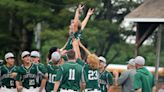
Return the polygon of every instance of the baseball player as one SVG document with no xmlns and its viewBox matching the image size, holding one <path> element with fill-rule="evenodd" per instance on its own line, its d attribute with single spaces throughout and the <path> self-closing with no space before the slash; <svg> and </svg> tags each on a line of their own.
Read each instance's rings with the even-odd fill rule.
<svg viewBox="0 0 164 92">
<path fill-rule="evenodd" d="M 77 63 L 82 65 L 84 67 L 84 71 L 86 76 L 85 79 L 86 77 L 85 81 L 86 79 L 86 85 L 85 92 L 101 92 L 100 89 L 100 85 L 98 81 L 99 77 L 100 73 L 99 75 L 98 67 L 94 65 L 97 65 L 95 63 L 98 61 L 94 58 L 97 57 L 93 54 L 89 54 L 91 55 L 88 55 L 87 59 L 87 63 L 83 63 L 85 62 L 79 59 L 77 59 Z"/>
<path fill-rule="evenodd" d="M 40 63 L 40 53 L 37 51 L 32 51 L 30 55 L 31 57 L 31 61 L 38 66 L 38 68 L 41 72 L 42 73 L 46 75 L 43 77 L 42 74 L 38 75 L 38 79 L 37 77 L 38 83 L 38 87 L 40 87 L 39 90 L 40 88 L 39 92 L 45 92 L 45 88 L 46 82 L 48 78 L 47 70 L 44 64 Z"/>
<path fill-rule="evenodd" d="M 48 63 L 51 59 L 51 54 L 54 52 L 59 51 L 61 50 L 57 47 L 51 47 L 49 50 L 47 57 L 47 65 Z"/>
<path fill-rule="evenodd" d="M 113 83 L 113 77 L 111 73 L 105 70 L 106 64 L 106 59 L 102 56 L 99 57 L 100 63 L 100 76 L 99 80 L 101 91 L 102 92 L 111 92 L 111 86 Z"/>
<path fill-rule="evenodd" d="M 55 81 L 54 92 L 58 92 L 56 91 L 63 92 L 79 92 L 80 90 L 80 83 L 85 83 L 84 80 L 84 76 L 82 66 L 80 66 L 80 65 L 76 63 L 75 54 L 76 53 L 72 50 L 68 52 L 67 51 L 67 55 L 69 60 L 59 67 L 59 71 L 57 73 L 57 77 L 56 75 Z"/>
<path fill-rule="evenodd" d="M 1 67 L 1 77 L 2 87 L 0 91 L 1 92 L 17 92 L 15 82 L 16 81 L 15 78 L 17 74 L 17 72 L 16 74 L 17 68 L 14 64 L 15 61 L 13 53 L 9 52 L 5 54 L 5 58 L 6 64 Z"/>
<path fill-rule="evenodd" d="M 80 13 L 84 7 L 84 5 L 79 5 L 77 9 L 76 10 L 74 19 L 72 20 L 71 21 L 69 32 L 70 37 L 69 37 L 67 42 L 63 48 L 61 49 L 64 49 L 69 50 L 73 48 L 72 43 L 73 42 L 72 39 L 73 37 L 77 39 L 80 39 L 81 37 L 82 31 L 85 27 L 89 19 L 93 13 L 94 11 L 95 10 L 90 8 L 88 11 L 86 16 L 82 22 L 80 22 L 79 17 L 80 17 Z"/>
<path fill-rule="evenodd" d="M 37 79 L 40 72 L 40 71 L 37 65 L 31 62 L 31 60 L 30 53 L 27 51 L 23 51 L 21 55 L 21 56 L 23 63 L 18 69 L 17 73 L 18 73 L 16 77 L 16 84 L 18 91 L 19 92 L 39 92 L 39 89 Z"/>
<path fill-rule="evenodd" d="M 48 79 L 46 87 L 46 91 L 49 92 L 53 92 L 54 86 L 55 81 L 54 83 L 56 76 L 56 75 L 59 69 L 59 66 L 62 60 L 61 59 L 61 54 L 60 56 L 59 52 L 53 52 L 51 56 L 51 59 L 47 66 L 48 74 Z"/>
<path fill-rule="evenodd" d="M 1 84 L 2 86 L 1 79 L 1 68 L 3 65 L 3 60 L 0 60 L 0 92 L 1 92 Z"/>
<path fill-rule="evenodd" d="M 99 68 L 99 61 L 98 57 L 94 54 L 92 54 L 79 42 L 76 41 L 78 40 L 74 40 L 73 45 L 74 48 L 75 46 L 75 50 L 79 50 L 78 48 L 78 44 L 77 46 L 78 42 L 81 48 L 82 47 L 87 54 L 88 55 L 87 58 L 86 63 L 80 59 L 80 57 L 78 58 L 76 62 L 81 65 L 83 66 L 84 70 L 86 83 L 85 92 L 101 92 L 100 88 L 100 84 L 99 84 L 98 80 L 100 76 L 98 68 Z M 78 53 L 80 53 L 80 51 L 75 51 Z"/>
</svg>

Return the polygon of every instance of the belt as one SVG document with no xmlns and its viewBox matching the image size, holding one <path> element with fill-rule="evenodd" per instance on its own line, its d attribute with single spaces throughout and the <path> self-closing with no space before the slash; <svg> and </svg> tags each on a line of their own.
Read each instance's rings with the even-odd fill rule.
<svg viewBox="0 0 164 92">
<path fill-rule="evenodd" d="M 65 88 L 60 88 L 60 90 L 66 90 L 70 91 L 79 92 L 78 90 L 69 89 Z"/>
<path fill-rule="evenodd" d="M 37 86 L 30 86 L 28 87 L 23 87 L 27 89 L 33 88 L 37 88 Z"/>
<path fill-rule="evenodd" d="M 98 89 L 85 89 L 86 92 L 90 91 L 97 92 L 102 92 Z"/>
<path fill-rule="evenodd" d="M 2 87 L 10 89 L 15 88 L 17 87 L 7 86 L 2 85 Z"/>
</svg>

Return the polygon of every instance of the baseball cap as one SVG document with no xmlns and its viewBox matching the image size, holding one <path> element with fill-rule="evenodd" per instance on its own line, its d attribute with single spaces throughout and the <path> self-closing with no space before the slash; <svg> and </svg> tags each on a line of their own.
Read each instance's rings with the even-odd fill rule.
<svg viewBox="0 0 164 92">
<path fill-rule="evenodd" d="M 134 61 L 136 62 L 134 63 L 141 65 L 145 65 L 145 59 L 141 56 L 137 56 Z"/>
<path fill-rule="evenodd" d="M 5 59 L 11 58 L 14 57 L 13 53 L 9 52 L 5 54 Z"/>
<path fill-rule="evenodd" d="M 55 61 L 59 61 L 61 57 L 62 56 L 58 53 L 60 52 L 53 52 L 51 56 L 51 60 Z"/>
<path fill-rule="evenodd" d="M 26 56 L 26 55 L 30 55 L 30 52 L 27 51 L 23 51 L 21 55 L 22 58 Z"/>
<path fill-rule="evenodd" d="M 131 58 L 133 59 L 130 59 L 127 63 L 133 66 L 135 66 L 135 62 L 133 61 L 136 59 Z"/>
<path fill-rule="evenodd" d="M 40 53 L 37 51 L 32 51 L 30 55 L 30 56 L 35 57 L 40 57 Z"/>
<path fill-rule="evenodd" d="M 104 62 L 105 63 L 106 63 L 106 59 L 102 56 L 101 57 L 100 55 L 99 60 Z"/>
</svg>

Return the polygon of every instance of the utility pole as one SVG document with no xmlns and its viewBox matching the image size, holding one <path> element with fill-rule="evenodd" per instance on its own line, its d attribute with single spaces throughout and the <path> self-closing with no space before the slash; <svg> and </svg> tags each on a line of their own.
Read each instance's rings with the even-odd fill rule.
<svg viewBox="0 0 164 92">
<path fill-rule="evenodd" d="M 42 23 L 40 22 L 38 23 L 37 24 L 35 30 L 35 37 L 36 49 L 40 50 L 41 46 L 41 36 L 40 38 L 42 27 Z"/>
<path fill-rule="evenodd" d="M 155 80 L 156 84 L 156 91 L 158 87 L 158 72 L 160 60 L 160 56 L 161 44 L 161 37 L 162 37 L 161 33 L 164 29 L 164 25 L 160 24 L 159 27 L 157 34 L 157 41 L 156 54 L 157 58 L 155 66 L 155 78 L 156 82 Z"/>
</svg>

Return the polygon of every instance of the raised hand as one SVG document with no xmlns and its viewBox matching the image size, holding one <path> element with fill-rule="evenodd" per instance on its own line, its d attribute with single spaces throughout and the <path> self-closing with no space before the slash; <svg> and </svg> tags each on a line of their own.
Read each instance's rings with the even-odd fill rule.
<svg viewBox="0 0 164 92">
<path fill-rule="evenodd" d="M 61 50 L 63 51 L 60 51 L 60 53 L 62 56 L 67 55 L 65 54 L 69 51 L 65 50 Z"/>
<path fill-rule="evenodd" d="M 84 8 L 84 5 L 79 4 L 78 9 L 81 10 Z"/>
<path fill-rule="evenodd" d="M 89 16 L 93 14 L 94 13 L 94 9 L 89 8 L 89 11 L 88 9 L 87 15 L 89 15 Z"/>
</svg>

